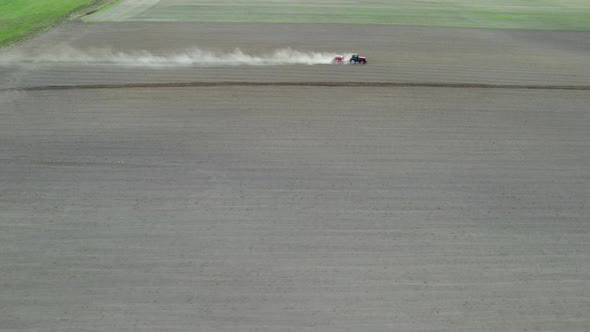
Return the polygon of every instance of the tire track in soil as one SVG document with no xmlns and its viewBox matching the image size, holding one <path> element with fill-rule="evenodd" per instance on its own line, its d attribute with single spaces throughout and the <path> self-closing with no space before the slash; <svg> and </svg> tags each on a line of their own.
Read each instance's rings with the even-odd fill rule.
<svg viewBox="0 0 590 332">
<path fill-rule="evenodd" d="M 250 86 L 254 87 L 259 86 L 273 86 L 294 87 L 298 86 L 317 87 L 380 87 L 403 88 L 407 87 L 418 88 L 451 88 L 474 89 L 523 89 L 546 90 L 590 90 L 590 85 L 556 85 L 500 84 L 457 83 L 404 82 L 252 82 L 244 81 L 242 82 L 182 82 L 148 83 L 106 84 L 66 85 L 51 85 L 20 87 L 15 87 L 0 89 L 0 92 L 9 91 L 37 91 L 60 90 L 81 90 L 104 89 L 122 89 L 145 88 L 167 88 L 190 87 L 208 87 L 231 86 Z"/>
</svg>

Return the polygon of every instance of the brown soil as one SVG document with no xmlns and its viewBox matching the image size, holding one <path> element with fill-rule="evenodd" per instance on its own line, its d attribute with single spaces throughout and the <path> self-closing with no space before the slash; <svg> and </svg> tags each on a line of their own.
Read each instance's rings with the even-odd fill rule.
<svg viewBox="0 0 590 332">
<path fill-rule="evenodd" d="M 583 331 L 590 325 L 589 277 L 590 239 L 589 208 L 590 166 L 590 95 L 588 89 L 587 34 L 356 26 L 353 33 L 331 26 L 144 24 L 68 24 L 20 45 L 24 51 L 65 43 L 79 48 L 107 46 L 122 50 L 176 50 L 194 46 L 227 49 L 238 47 L 250 52 L 284 47 L 317 50 L 360 50 L 371 59 L 367 66 L 312 66 L 146 69 L 107 65 L 62 64 L 58 65 L 31 64 L 0 67 L 0 119 L 0 329 L 27 331 L 437 331 Z"/>
<path fill-rule="evenodd" d="M 231 51 L 238 47 L 250 55 L 287 47 L 307 51 L 340 52 L 357 51 L 368 57 L 370 64 L 363 66 L 343 66 L 327 65 L 305 66 L 271 66 L 211 67 L 191 66 L 172 68 L 149 68 L 106 65 L 67 64 L 55 65 L 28 65 L 13 82 L 17 86 L 194 82 L 378 82 L 394 83 L 417 82 L 443 84 L 540 85 L 587 85 L 590 80 L 590 66 L 587 66 L 590 48 L 589 33 L 569 32 L 520 31 L 383 26 L 355 26 L 352 32 L 342 33 L 350 28 L 340 25 L 299 25 L 156 23 L 76 24 L 63 26 L 22 45 L 19 50 L 33 52 L 42 49 L 48 51 L 63 44 L 79 49 L 107 48 L 117 52 L 149 51 L 155 53 L 174 53 L 195 47 L 223 51 Z"/>
</svg>

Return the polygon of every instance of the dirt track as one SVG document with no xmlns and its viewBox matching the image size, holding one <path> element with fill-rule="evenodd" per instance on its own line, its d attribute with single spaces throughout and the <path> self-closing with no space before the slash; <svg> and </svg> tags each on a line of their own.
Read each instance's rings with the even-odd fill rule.
<svg viewBox="0 0 590 332">
<path fill-rule="evenodd" d="M 583 91 L 590 90 L 590 86 L 576 85 L 505 85 L 454 83 L 429 83 L 409 82 L 405 83 L 379 82 L 185 82 L 181 83 L 177 82 L 169 83 L 139 83 L 117 84 L 96 84 L 74 85 L 59 85 L 37 86 L 14 88 L 8 88 L 0 91 L 34 91 L 57 90 L 84 90 L 107 89 L 122 89 L 155 88 L 210 87 L 303 87 L 346 87 L 348 88 L 371 87 L 408 88 L 408 87 L 421 88 L 442 88 L 465 89 L 492 89 L 547 90 L 576 90 Z"/>
<path fill-rule="evenodd" d="M 586 86 L 588 34 L 379 27 L 362 27 L 354 34 L 341 35 L 336 27 L 273 25 L 273 34 L 263 26 L 154 25 L 142 24 L 69 24 L 22 45 L 25 50 L 65 41 L 77 47 L 109 45 L 121 50 L 146 49 L 179 49 L 183 45 L 260 50 L 286 46 L 319 50 L 343 49 L 358 42 L 376 64 L 364 66 L 286 66 L 255 68 L 202 68 L 146 69 L 80 64 L 4 66 L 0 94 L 0 266 L 0 330 L 47 331 L 503 331 L 543 330 L 582 331 L 590 327 L 590 247 L 589 200 L 590 170 L 589 91 L 528 89 L 523 86 Z M 386 86 L 337 87 L 301 86 L 301 82 L 319 85 L 322 81 Z M 472 84 L 468 90 L 428 84 Z M 424 82 L 425 86 L 399 86 L 400 82 Z M 496 85 L 514 88 L 484 88 Z"/>
</svg>

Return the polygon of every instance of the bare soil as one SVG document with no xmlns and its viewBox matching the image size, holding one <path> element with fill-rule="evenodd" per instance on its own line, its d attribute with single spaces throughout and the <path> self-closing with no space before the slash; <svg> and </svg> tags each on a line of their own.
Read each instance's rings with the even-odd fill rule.
<svg viewBox="0 0 590 332">
<path fill-rule="evenodd" d="M 589 91 L 537 89 L 394 85 L 398 82 L 423 82 L 562 86 L 587 85 L 590 74 L 587 64 L 588 34 L 357 26 L 353 33 L 342 33 L 343 26 L 148 24 L 74 24 L 48 32 L 20 46 L 26 52 L 63 43 L 80 48 L 109 46 L 122 50 L 176 50 L 191 46 L 258 51 L 288 46 L 319 51 L 355 49 L 370 57 L 368 66 L 299 66 L 142 69 L 108 65 L 40 64 L 2 65 L 0 107 L 0 330 L 37 331 L 439 331 L 521 331 L 526 330 L 581 331 L 590 326 L 590 245 L 589 202 L 590 170 Z M 361 86 L 273 86 L 273 82 L 356 82 Z M 362 86 L 373 82 L 390 82 L 389 86 Z M 244 82 L 269 83 L 263 86 L 242 86 Z M 234 82 L 238 84 L 214 86 L 214 82 Z"/>
<path fill-rule="evenodd" d="M 42 65 L 27 64 L 13 80 L 17 86 L 131 83 L 248 81 L 381 82 L 404 82 L 548 85 L 587 85 L 590 80 L 589 54 L 590 50 L 589 33 L 573 32 L 521 31 L 385 26 L 354 26 L 338 25 L 222 24 L 170 23 L 127 23 L 89 24 L 76 23 L 65 25 L 26 43 L 17 50 L 24 52 L 36 52 L 41 49 L 48 53 L 65 45 L 82 50 L 93 48 L 107 48 L 115 52 L 131 52 L 144 50 L 155 53 L 174 53 L 195 47 L 223 51 L 233 51 L 236 47 L 249 54 L 258 54 L 289 47 L 296 50 L 339 53 L 356 51 L 368 57 L 369 64 L 365 66 L 344 66 L 322 65 L 309 66 L 223 67 L 209 67 L 191 66 L 161 69 L 77 63 Z M 0 65 L 0 70 L 6 71 L 5 80 L 9 79 L 8 67 Z"/>
</svg>

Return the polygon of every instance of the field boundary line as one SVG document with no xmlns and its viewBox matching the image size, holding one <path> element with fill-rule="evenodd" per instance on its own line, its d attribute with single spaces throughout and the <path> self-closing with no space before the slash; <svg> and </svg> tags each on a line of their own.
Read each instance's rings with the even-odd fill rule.
<svg viewBox="0 0 590 332">
<path fill-rule="evenodd" d="M 421 88 L 441 88 L 484 89 L 521 89 L 544 90 L 590 90 L 590 85 L 546 85 L 524 84 L 497 84 L 463 83 L 445 83 L 423 82 L 320 82 L 280 82 L 224 81 L 222 82 L 172 82 L 148 83 L 95 84 L 69 85 L 49 85 L 37 86 L 15 87 L 0 89 L 0 91 L 38 91 L 61 90 L 81 90 L 104 89 L 123 89 L 146 88 L 168 88 L 191 87 L 211 87 L 238 86 L 265 87 L 269 86 L 280 87 L 378 87 L 404 88 L 408 87 Z"/>
</svg>

